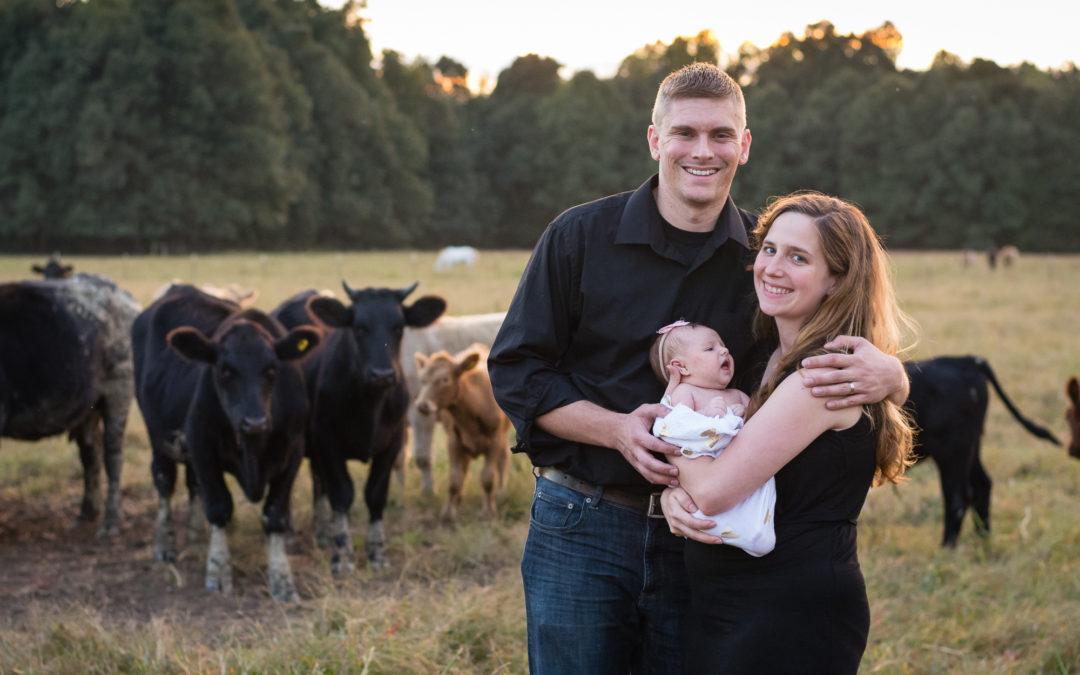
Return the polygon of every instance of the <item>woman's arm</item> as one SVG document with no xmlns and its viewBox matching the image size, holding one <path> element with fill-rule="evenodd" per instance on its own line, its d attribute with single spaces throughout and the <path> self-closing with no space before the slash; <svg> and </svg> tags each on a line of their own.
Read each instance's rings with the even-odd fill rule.
<svg viewBox="0 0 1080 675">
<path fill-rule="evenodd" d="M 673 456 L 668 457 L 679 469 L 680 484 L 703 513 L 710 514 L 721 513 L 730 509 L 750 495 L 826 430 L 847 428 L 855 424 L 862 413 L 862 407 L 828 409 L 822 399 L 815 398 L 802 383 L 802 375 L 797 372 L 785 378 L 719 457 L 709 461 Z"/>
</svg>

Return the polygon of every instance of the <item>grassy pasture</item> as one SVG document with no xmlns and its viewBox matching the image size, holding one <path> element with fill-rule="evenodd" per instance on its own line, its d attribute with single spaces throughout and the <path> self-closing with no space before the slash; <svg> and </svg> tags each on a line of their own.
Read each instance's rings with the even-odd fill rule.
<svg viewBox="0 0 1080 675">
<path fill-rule="evenodd" d="M 532 481 L 525 458 L 515 457 L 497 525 L 476 523 L 481 493 L 474 474 L 467 483 L 460 525 L 453 531 L 437 524 L 448 469 L 436 438 L 436 500 L 422 498 L 418 473 L 410 467 L 403 489 L 394 483 L 386 517 L 392 572 L 376 574 L 362 568 L 352 579 L 333 580 L 326 555 L 310 542 L 310 482 L 305 468 L 296 484 L 293 507 L 297 536 L 290 556 L 302 600 L 298 607 L 279 606 L 265 592 L 265 547 L 257 510 L 235 491 L 237 507 L 231 537 L 237 588 L 230 597 L 216 597 L 201 589 L 205 543 L 190 545 L 172 570 L 150 563 L 150 536 L 156 499 L 149 475 L 149 445 L 136 408 L 127 430 L 123 490 L 125 524 L 119 543 L 103 544 L 84 534 L 71 549 L 73 557 L 88 552 L 86 570 L 67 570 L 71 581 L 0 576 L 0 672 L 210 672 L 525 673 L 524 610 L 517 565 L 527 530 Z M 992 393 L 982 457 L 994 482 L 991 537 L 976 538 L 967 519 L 957 550 L 940 550 L 942 520 L 938 476 L 930 462 L 913 467 L 908 483 L 872 491 L 860 521 L 860 554 L 869 589 L 873 622 L 863 673 L 1080 673 L 1080 464 L 1055 447 L 1028 436 Z M 962 268 L 957 253 L 901 252 L 893 256 L 901 301 L 922 327 L 912 358 L 971 353 L 987 357 L 1009 395 L 1024 413 L 1064 437 L 1064 379 L 1080 370 L 1080 307 L 1074 299 L 1080 256 L 1024 256 L 1013 269 Z M 505 310 L 527 258 L 527 251 L 484 251 L 473 268 L 435 274 L 432 252 L 210 255 L 197 257 L 65 258 L 79 270 L 105 273 L 147 305 L 156 289 L 173 278 L 223 285 L 232 281 L 261 291 L 257 306 L 267 311 L 297 290 L 310 287 L 340 290 L 341 277 L 354 286 L 421 284 L 413 297 L 432 292 L 446 297 L 454 315 Z M 74 517 L 82 488 L 76 450 L 62 437 L 31 444 L 4 439 L 0 447 L 0 510 L 24 512 L 46 524 L 40 529 L 8 535 L 25 526 L 0 512 L 0 561 L 18 562 L 22 551 L 42 552 L 42 574 L 46 576 L 51 546 L 69 535 L 54 523 Z M 0 280 L 25 278 L 40 257 L 0 258 Z M 366 511 L 359 498 L 352 514 L 358 540 L 365 535 Z M 350 468 L 359 485 L 367 467 L 355 462 Z M 173 500 L 182 523 L 187 500 Z"/>
</svg>

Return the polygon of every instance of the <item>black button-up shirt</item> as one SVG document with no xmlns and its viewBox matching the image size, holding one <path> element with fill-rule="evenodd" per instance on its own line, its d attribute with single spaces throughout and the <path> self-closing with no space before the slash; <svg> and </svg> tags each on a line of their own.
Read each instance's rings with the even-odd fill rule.
<svg viewBox="0 0 1080 675">
<path fill-rule="evenodd" d="M 755 304 L 748 233 L 757 219 L 728 200 L 713 231 L 692 262 L 687 263 L 675 243 L 669 242 L 652 192 L 658 182 L 655 176 L 637 189 L 574 207 L 557 217 L 543 234 L 533 252 L 489 356 L 488 366 L 497 400 L 516 428 L 518 444 L 514 451 L 525 451 L 535 466 L 555 466 L 585 481 L 646 492 L 652 488 L 616 450 L 562 440 L 534 426 L 535 417 L 582 399 L 612 411 L 626 413 L 643 403 L 660 401 L 664 388 L 649 368 L 648 352 L 658 328 L 680 318 L 708 325 L 719 332 L 733 356 L 737 377 L 731 386 L 740 386 L 742 375 L 754 368 L 750 327 Z"/>
</svg>

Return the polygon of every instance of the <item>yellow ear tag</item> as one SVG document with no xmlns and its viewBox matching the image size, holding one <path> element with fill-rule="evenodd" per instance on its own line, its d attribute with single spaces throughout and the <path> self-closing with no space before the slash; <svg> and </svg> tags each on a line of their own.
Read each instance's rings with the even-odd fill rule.
<svg viewBox="0 0 1080 675">
<path fill-rule="evenodd" d="M 302 352 L 306 350 L 309 344 L 308 340 L 301 338 L 297 343 L 297 347 L 298 351 Z"/>
</svg>

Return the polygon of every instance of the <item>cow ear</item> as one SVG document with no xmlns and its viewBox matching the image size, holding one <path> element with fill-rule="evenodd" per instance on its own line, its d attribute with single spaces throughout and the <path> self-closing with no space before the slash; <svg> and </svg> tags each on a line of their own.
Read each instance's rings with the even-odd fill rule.
<svg viewBox="0 0 1080 675">
<path fill-rule="evenodd" d="M 338 299 L 321 296 L 313 296 L 308 302 L 309 312 L 320 321 L 333 328 L 348 328 L 352 323 L 352 314 Z"/>
<path fill-rule="evenodd" d="M 1066 389 L 1067 395 L 1074 405 L 1080 405 L 1080 383 L 1077 378 L 1078 377 L 1073 376 L 1068 381 Z"/>
<path fill-rule="evenodd" d="M 441 296 L 423 296 L 410 306 L 404 308 L 404 316 L 406 325 L 416 328 L 421 328 L 429 326 L 442 316 L 446 309 L 447 303 Z"/>
<path fill-rule="evenodd" d="M 423 354 L 417 351 L 414 356 L 418 371 L 423 369 L 428 364 L 428 358 Z"/>
<path fill-rule="evenodd" d="M 213 364 L 217 361 L 217 351 L 213 343 L 208 339 L 197 329 L 193 327 L 181 327 L 173 330 L 167 335 L 166 340 L 173 350 L 189 361 Z"/>
<path fill-rule="evenodd" d="M 274 342 L 274 352 L 281 361 L 295 360 L 305 356 L 320 344 L 321 335 L 317 329 L 309 326 L 300 326 L 293 329 L 284 337 Z"/>
<path fill-rule="evenodd" d="M 480 353 L 473 352 L 466 355 L 464 359 L 458 364 L 457 368 L 458 374 L 463 373 L 473 369 L 478 365 L 480 358 Z"/>
</svg>

